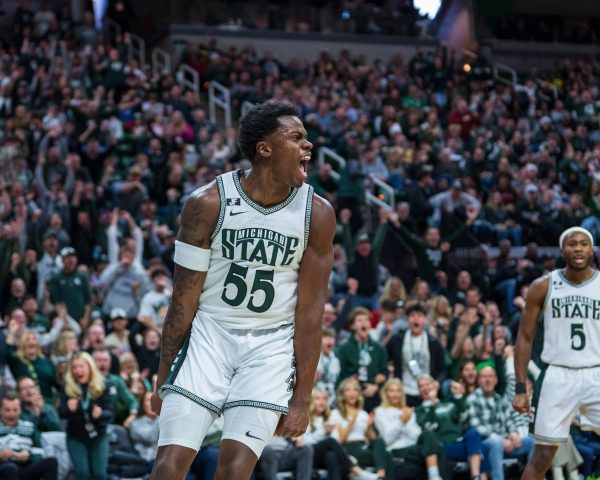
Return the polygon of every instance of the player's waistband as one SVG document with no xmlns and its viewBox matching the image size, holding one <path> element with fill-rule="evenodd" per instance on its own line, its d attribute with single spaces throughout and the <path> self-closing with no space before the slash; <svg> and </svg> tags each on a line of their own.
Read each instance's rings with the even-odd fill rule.
<svg viewBox="0 0 600 480">
<path fill-rule="evenodd" d="M 579 370 L 596 369 L 600 368 L 600 365 L 584 366 L 569 366 L 554 364 L 548 364 L 548 367 L 552 367 L 570 370 Z"/>
<path fill-rule="evenodd" d="M 251 329 L 249 328 L 234 329 L 223 327 L 226 331 L 233 335 L 246 335 L 257 336 L 255 337 L 271 334 L 278 331 L 294 326 L 294 323 L 286 323 L 270 328 Z"/>
<path fill-rule="evenodd" d="M 231 321 L 227 321 L 227 319 L 221 319 L 217 320 L 214 316 L 199 309 L 196 313 L 196 317 L 209 322 L 231 335 L 238 335 L 245 336 L 250 335 L 254 337 L 259 337 L 263 335 L 267 335 L 287 328 L 294 328 L 295 318 L 293 317 L 284 318 L 261 325 L 253 325 L 249 324 L 245 325 L 239 325 L 239 322 Z"/>
</svg>

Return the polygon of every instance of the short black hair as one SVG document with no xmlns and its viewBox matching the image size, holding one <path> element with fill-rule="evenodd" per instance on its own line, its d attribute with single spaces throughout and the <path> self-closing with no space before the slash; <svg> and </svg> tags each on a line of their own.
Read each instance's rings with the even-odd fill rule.
<svg viewBox="0 0 600 480">
<path fill-rule="evenodd" d="M 422 302 L 417 302 L 407 307 L 406 312 L 407 317 L 411 315 L 411 313 L 415 312 L 419 312 L 425 315 L 427 315 L 427 309 L 424 304 L 420 303 Z"/>
<path fill-rule="evenodd" d="M 291 104 L 278 102 L 280 103 L 266 103 L 260 104 L 251 109 L 247 113 L 240 121 L 238 132 L 238 144 L 245 157 L 250 161 L 254 161 L 256 154 L 256 145 L 266 137 L 274 132 L 280 126 L 278 118 L 284 116 L 300 116 L 299 108 Z"/>
</svg>

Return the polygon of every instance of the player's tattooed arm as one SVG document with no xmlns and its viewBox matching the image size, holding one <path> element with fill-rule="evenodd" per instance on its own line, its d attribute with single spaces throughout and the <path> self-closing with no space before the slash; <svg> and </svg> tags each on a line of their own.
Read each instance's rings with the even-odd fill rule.
<svg viewBox="0 0 600 480">
<path fill-rule="evenodd" d="M 165 381 L 172 363 L 190 331 L 193 319 L 198 307 L 200 296 L 206 276 L 206 272 L 195 271 L 176 264 L 174 274 L 172 300 L 166 315 L 162 334 L 160 362 L 157 386 L 160 387 Z M 184 205 L 181 216 L 181 225 L 177 237 L 179 241 L 198 247 L 208 249 L 211 243 L 211 237 L 217 221 L 220 203 L 218 192 L 214 183 L 197 190 L 190 195 Z"/>
</svg>

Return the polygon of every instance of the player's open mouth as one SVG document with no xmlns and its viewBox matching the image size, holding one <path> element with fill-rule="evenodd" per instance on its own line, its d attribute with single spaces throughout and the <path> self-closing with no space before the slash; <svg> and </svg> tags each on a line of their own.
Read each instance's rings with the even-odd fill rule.
<svg viewBox="0 0 600 480">
<path fill-rule="evenodd" d="M 299 162 L 299 169 L 302 173 L 305 177 L 307 173 L 307 166 L 308 162 L 310 159 L 310 155 L 308 155 L 301 158 L 303 159 Z"/>
</svg>

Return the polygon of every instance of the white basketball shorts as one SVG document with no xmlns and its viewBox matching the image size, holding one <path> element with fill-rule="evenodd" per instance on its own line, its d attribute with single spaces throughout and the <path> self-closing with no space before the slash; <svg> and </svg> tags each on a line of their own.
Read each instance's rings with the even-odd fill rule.
<svg viewBox="0 0 600 480">
<path fill-rule="evenodd" d="M 205 314 L 198 313 L 193 323 L 190 335 L 173 363 L 170 374 L 161 391 L 174 391 L 187 397 L 218 415 L 229 407 L 246 406 L 267 409 L 286 414 L 293 390 L 295 374 L 293 341 L 294 331 L 294 324 L 286 324 L 276 328 L 259 330 L 235 330 L 225 329 Z"/>
<path fill-rule="evenodd" d="M 539 376 L 534 387 L 532 406 L 531 433 L 538 443 L 549 444 L 558 444 L 567 440 L 570 427 L 575 415 L 581 414 L 581 428 L 586 429 L 600 430 L 600 367 L 580 368 L 571 368 L 549 365 Z"/>
</svg>

